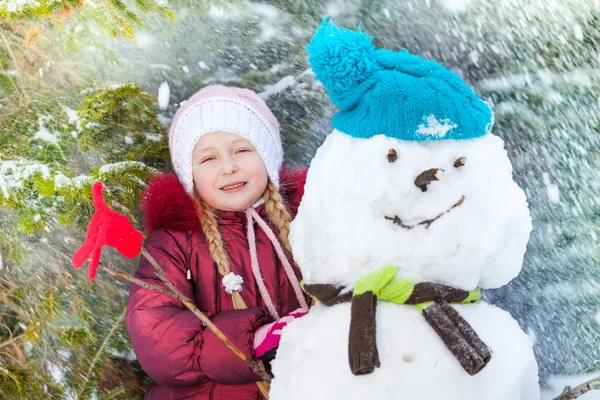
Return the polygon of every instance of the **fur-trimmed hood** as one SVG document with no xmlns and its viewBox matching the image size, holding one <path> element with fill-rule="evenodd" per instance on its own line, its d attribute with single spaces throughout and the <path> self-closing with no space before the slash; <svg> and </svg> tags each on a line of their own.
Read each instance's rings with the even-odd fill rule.
<svg viewBox="0 0 600 400">
<path fill-rule="evenodd" d="M 159 174 L 152 179 L 146 188 L 142 202 L 142 210 L 144 214 L 144 230 L 146 234 L 162 228 L 177 230 L 195 230 L 201 228 L 195 204 L 193 200 L 180 183 L 173 172 Z M 306 168 L 293 169 L 284 167 L 280 173 L 280 193 L 291 213 L 295 215 L 303 195 L 307 171 Z"/>
</svg>

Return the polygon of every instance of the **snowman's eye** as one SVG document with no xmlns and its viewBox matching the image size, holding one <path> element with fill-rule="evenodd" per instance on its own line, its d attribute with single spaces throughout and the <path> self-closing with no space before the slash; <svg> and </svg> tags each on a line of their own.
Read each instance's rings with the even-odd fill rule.
<svg viewBox="0 0 600 400">
<path fill-rule="evenodd" d="M 464 166 L 466 163 L 466 157 L 463 156 L 455 160 L 454 165 L 454 167 L 458 168 Z"/>
<path fill-rule="evenodd" d="M 389 149 L 388 153 L 387 158 L 389 162 L 395 162 L 397 159 L 397 153 L 394 148 L 390 149 Z"/>
</svg>

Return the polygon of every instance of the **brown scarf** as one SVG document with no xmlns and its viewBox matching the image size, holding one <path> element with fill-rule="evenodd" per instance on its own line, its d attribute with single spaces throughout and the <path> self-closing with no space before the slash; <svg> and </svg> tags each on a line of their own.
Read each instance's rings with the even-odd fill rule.
<svg viewBox="0 0 600 400">
<path fill-rule="evenodd" d="M 417 305 L 426 302 L 435 303 L 423 309 L 424 318 L 438 334 L 447 347 L 457 359 L 465 371 L 474 376 L 485 367 L 491 358 L 491 351 L 469 324 L 450 304 L 454 302 L 458 303 L 464 301 L 469 295 L 468 291 L 458 289 L 445 285 L 425 282 L 416 284 L 410 297 L 406 300 L 405 304 Z M 380 364 L 376 341 L 376 315 L 377 297 L 369 291 L 354 297 L 352 292 L 346 292 L 340 295 L 343 288 L 325 284 L 306 284 L 305 290 L 325 305 L 330 306 L 351 301 L 351 316 L 348 351 L 350 369 L 354 375 L 363 375 L 372 373 Z"/>
</svg>

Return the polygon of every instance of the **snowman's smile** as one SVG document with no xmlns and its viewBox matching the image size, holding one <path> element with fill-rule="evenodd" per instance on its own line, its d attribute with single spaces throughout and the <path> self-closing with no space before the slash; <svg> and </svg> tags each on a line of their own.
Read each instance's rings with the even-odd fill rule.
<svg viewBox="0 0 600 400">
<path fill-rule="evenodd" d="M 424 220 L 414 225 L 408 225 L 403 223 L 401 218 L 396 215 L 393 217 L 385 216 L 385 219 L 390 220 L 394 223 L 406 229 L 412 229 L 418 226 L 424 225 L 426 230 L 430 227 L 432 223 L 462 204 L 465 198 L 464 194 L 458 201 L 447 210 L 443 212 L 432 218 Z"/>
</svg>

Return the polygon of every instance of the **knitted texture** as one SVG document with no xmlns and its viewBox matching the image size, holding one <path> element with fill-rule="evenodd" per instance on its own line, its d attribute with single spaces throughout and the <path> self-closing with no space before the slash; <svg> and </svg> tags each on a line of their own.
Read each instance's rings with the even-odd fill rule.
<svg viewBox="0 0 600 400">
<path fill-rule="evenodd" d="M 337 130 L 357 138 L 368 138 L 381 134 L 398 139 L 420 141 L 447 139 L 469 139 L 482 136 L 490 132 L 494 121 L 492 112 L 488 104 L 478 98 L 471 88 L 466 85 L 458 75 L 435 62 L 423 59 L 406 51 L 395 52 L 385 49 L 377 49 L 371 42 L 372 38 L 362 32 L 340 28 L 325 18 L 307 47 L 310 64 L 318 80 L 327 88 L 330 99 L 341 110 L 333 116 L 332 123 Z"/>
<path fill-rule="evenodd" d="M 192 155 L 195 145 L 201 137 L 210 132 L 222 131 L 236 134 L 250 141 L 261 157 L 266 167 L 268 176 L 277 188 L 279 187 L 279 173 L 283 160 L 283 150 L 279 130 L 278 121 L 261 98 L 251 90 L 214 85 L 202 89 L 196 93 L 180 107 L 175 116 L 169 131 L 169 144 L 172 163 L 177 176 L 187 193 L 191 195 L 193 191 L 192 162 Z"/>
</svg>

